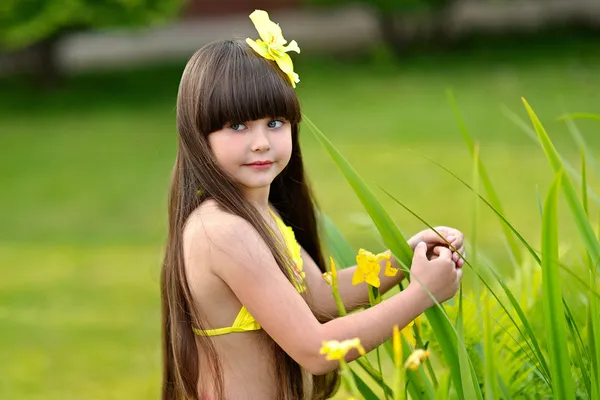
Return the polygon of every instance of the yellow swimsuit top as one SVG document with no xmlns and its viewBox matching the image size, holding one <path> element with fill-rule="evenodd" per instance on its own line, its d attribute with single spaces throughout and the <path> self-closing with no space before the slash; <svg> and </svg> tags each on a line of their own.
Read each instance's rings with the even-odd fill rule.
<svg viewBox="0 0 600 400">
<path fill-rule="evenodd" d="M 294 286 L 299 293 L 306 291 L 305 276 L 303 269 L 303 261 L 301 257 L 301 248 L 296 240 L 292 228 L 287 226 L 273 211 L 271 211 L 285 242 L 286 247 L 290 253 L 293 261 L 293 267 L 291 267 Z M 206 330 L 201 330 L 197 328 L 193 328 L 195 334 L 201 336 L 216 336 L 236 332 L 242 332 L 260 330 L 261 326 L 243 305 L 234 321 L 232 326 L 228 327 Z"/>
</svg>

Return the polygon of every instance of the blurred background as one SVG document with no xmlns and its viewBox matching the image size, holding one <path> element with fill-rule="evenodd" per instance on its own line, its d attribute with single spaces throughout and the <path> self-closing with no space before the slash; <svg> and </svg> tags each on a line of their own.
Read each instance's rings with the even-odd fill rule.
<svg viewBox="0 0 600 400">
<path fill-rule="evenodd" d="M 186 62 L 195 50 L 215 39 L 258 36 L 247 16 L 255 9 L 265 9 L 281 27 L 287 40 L 296 40 L 303 52 L 293 58 L 301 80 L 297 90 L 305 113 L 328 136 L 372 187 L 407 236 L 425 227 L 376 188 L 379 184 L 433 225 L 450 225 L 472 234 L 474 194 L 421 155 L 426 155 L 471 182 L 472 162 L 446 94 L 451 89 L 469 131 L 479 144 L 481 155 L 509 218 L 525 237 L 537 244 L 540 233 L 539 197 L 546 191 L 553 175 L 530 130 L 521 101 L 524 95 L 538 114 L 564 157 L 577 166 L 578 154 L 567 125 L 556 117 L 569 112 L 600 112 L 600 3 L 596 0 L 192 0 L 27 0 L 1 2 L 0 9 L 0 315 L 0 399 L 157 399 L 160 385 L 160 309 L 158 280 L 166 230 L 166 199 L 176 146 L 175 103 L 179 79 Z M 359 202 L 306 126 L 301 134 L 308 171 L 320 205 L 354 246 L 379 251 L 383 248 Z M 508 275 L 512 273 L 499 225 L 491 211 L 479 209 L 477 235 L 483 254 Z M 597 121 L 577 121 L 576 127 L 596 155 L 600 146 Z M 564 240 L 569 241 L 573 228 L 564 220 Z"/>
</svg>

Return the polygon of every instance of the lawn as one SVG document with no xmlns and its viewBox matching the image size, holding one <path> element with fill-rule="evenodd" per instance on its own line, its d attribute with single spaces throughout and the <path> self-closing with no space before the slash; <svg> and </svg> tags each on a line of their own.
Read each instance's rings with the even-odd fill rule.
<svg viewBox="0 0 600 400">
<path fill-rule="evenodd" d="M 75 76 L 57 92 L 37 92 L 19 78 L 0 82 L 0 273 L 0 351 L 2 355 L 0 399 L 94 399 L 157 398 L 160 377 L 158 276 L 166 230 L 166 198 L 175 151 L 175 98 L 182 64 L 138 70 L 97 73 Z M 594 42 L 572 42 L 565 45 L 467 51 L 452 55 L 418 56 L 397 63 L 309 58 L 296 63 L 302 80 L 297 89 L 307 116 L 321 128 L 368 182 L 381 185 L 434 225 L 452 225 L 470 234 L 473 194 L 417 153 L 423 153 L 470 181 L 472 163 L 444 92 L 452 87 L 469 129 L 481 145 L 481 155 L 501 197 L 507 215 L 526 238 L 535 240 L 541 232 L 537 193 L 546 193 L 552 175 L 539 147 L 505 115 L 507 109 L 526 120 L 520 97 L 526 97 L 567 159 L 577 165 L 577 156 L 564 123 L 555 119 L 566 111 L 598 112 L 600 108 L 600 52 Z M 378 251 L 382 245 L 351 190 L 305 126 L 302 131 L 303 153 L 320 205 L 353 244 Z M 481 210 L 479 232 L 482 249 L 502 265 L 505 245 L 498 224 L 491 212 Z M 373 187 L 406 234 L 422 229 L 423 225 Z M 600 139 L 592 135 L 599 127 L 592 122 L 577 122 L 595 155 L 600 147 Z M 563 240 L 569 240 L 574 227 L 565 223 Z"/>
</svg>

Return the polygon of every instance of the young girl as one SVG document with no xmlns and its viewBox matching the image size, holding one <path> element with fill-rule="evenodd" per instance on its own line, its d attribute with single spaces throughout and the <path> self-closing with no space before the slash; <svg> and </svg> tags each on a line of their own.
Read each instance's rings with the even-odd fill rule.
<svg viewBox="0 0 600 400">
<path fill-rule="evenodd" d="M 301 111 L 294 87 L 298 80 L 286 51 L 299 50 L 293 40 L 287 47 L 278 26 L 269 21 L 265 12 L 255 11 L 251 16 L 263 40 L 226 40 L 207 45 L 193 55 L 183 72 L 177 102 L 178 148 L 169 200 L 169 238 L 162 272 L 163 344 L 164 368 L 162 398 L 215 400 L 326 399 L 336 390 L 338 362 L 326 360 L 319 352 L 323 341 L 357 338 L 368 352 L 391 337 L 394 324 L 403 327 L 434 304 L 424 285 L 440 303 L 456 294 L 461 275 L 462 259 L 448 249 L 432 230 L 420 232 L 408 241 L 415 251 L 410 274 L 413 279 L 406 289 L 372 308 L 339 318 L 331 289 L 321 276 L 325 269 L 314 202 L 305 176 L 298 136 Z M 346 308 L 350 311 L 368 304 L 367 284 L 351 285 L 356 266 L 338 271 L 339 291 Z M 463 235 L 454 228 L 437 228 L 456 249 L 462 251 Z M 402 272 L 391 278 L 381 273 L 380 291 L 384 293 L 403 279 Z M 354 350 L 347 355 L 348 362 L 360 355 Z M 392 256 L 392 266 L 399 267 Z"/>
</svg>

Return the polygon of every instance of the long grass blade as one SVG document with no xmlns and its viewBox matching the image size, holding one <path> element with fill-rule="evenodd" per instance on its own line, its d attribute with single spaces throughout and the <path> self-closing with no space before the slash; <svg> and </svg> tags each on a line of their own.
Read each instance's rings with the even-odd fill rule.
<svg viewBox="0 0 600 400">
<path fill-rule="evenodd" d="M 575 321 L 572 316 L 566 319 L 566 320 L 570 335 L 571 340 L 570 341 L 573 345 L 575 352 L 574 364 L 578 367 L 581 375 L 581 380 L 583 381 L 585 390 L 589 398 L 592 398 L 592 390 L 590 377 L 588 369 L 585 363 L 590 361 L 582 344 Z"/>
<path fill-rule="evenodd" d="M 600 243 L 596 237 L 587 217 L 583 207 L 578 198 L 572 183 L 568 177 L 563 175 L 561 181 L 561 187 L 573 216 L 577 227 L 593 260 L 598 260 L 600 257 Z M 525 99 L 523 98 L 523 102 L 532 122 L 550 164 L 556 173 L 565 170 L 562 161 L 549 137 L 539 119 Z"/>
<path fill-rule="evenodd" d="M 510 110 L 506 107 L 503 107 L 503 111 L 506 116 L 525 133 L 534 141 L 539 144 L 539 140 L 537 135 L 535 129 L 531 128 L 529 124 L 520 118 L 517 114 Z M 581 177 L 576 169 L 566 160 L 562 160 L 564 168 L 571 178 L 574 179 L 577 184 L 581 184 Z M 600 204 L 600 197 L 591 189 L 593 188 L 588 188 L 589 196 L 596 204 Z M 566 120 L 568 127 L 570 120 Z"/>
<path fill-rule="evenodd" d="M 592 390 L 592 399 L 600 399 L 600 313 L 597 311 L 600 310 L 600 302 L 596 297 L 589 295 L 588 318 L 588 346 L 591 358 Z M 590 272 L 590 285 L 596 285 L 596 279 L 594 273 Z"/>
<path fill-rule="evenodd" d="M 355 264 L 355 254 L 356 254 L 348 242 L 330 218 L 325 214 L 321 212 L 320 218 L 324 235 L 323 236 L 325 243 L 333 258 L 338 261 L 340 269 L 346 268 Z"/>
<path fill-rule="evenodd" d="M 573 114 L 569 114 L 563 115 L 558 118 L 559 120 L 574 119 L 590 119 L 599 120 L 600 122 L 600 116 L 599 114 L 587 113 L 571 113 Z"/>
<path fill-rule="evenodd" d="M 435 394 L 435 400 L 445 400 L 449 399 L 449 395 L 451 383 L 450 377 L 449 373 L 444 373 L 441 377 L 439 381 L 439 384 Z"/>
<path fill-rule="evenodd" d="M 308 117 L 304 116 L 304 120 L 320 143 L 329 154 L 351 186 L 373 221 L 381 235 L 384 242 L 397 258 L 399 262 L 407 271 L 410 267 L 413 253 L 409 245 L 396 226 L 387 212 L 378 201 L 365 183 L 342 155 Z M 443 311 L 443 306 L 429 308 L 425 313 L 439 341 L 446 362 L 450 365 L 452 377 L 460 399 L 464 398 L 462 391 L 461 378 L 458 366 L 458 355 L 457 346 L 453 339 L 455 336 L 451 325 Z"/>
<path fill-rule="evenodd" d="M 436 161 L 419 152 L 413 151 L 413 152 L 441 169 L 450 175 L 464 186 L 475 194 L 500 220 L 504 224 L 508 227 L 519 240 L 536 262 L 538 264 L 542 263 L 539 255 L 541 252 L 533 248 L 507 219 L 489 201 L 480 194 L 469 184 L 452 171 Z M 600 292 L 589 286 L 589 284 L 571 270 L 570 268 L 561 263 L 558 265 L 568 274 L 586 289 L 591 291 L 593 295 L 600 299 Z M 587 193 L 591 196 L 591 191 Z"/>
<path fill-rule="evenodd" d="M 467 399 L 477 399 L 475 398 L 483 399 L 477 379 L 473 377 L 471 365 L 467 351 L 466 346 L 458 346 L 458 354 L 460 370 L 462 377 L 463 391 Z M 456 327 L 458 332 L 459 341 L 465 342 L 463 319 L 463 302 L 462 283 L 458 299 L 459 303 L 459 309 L 457 317 Z"/>
<path fill-rule="evenodd" d="M 456 101 L 454 95 L 451 91 L 447 91 L 447 97 L 451 107 L 452 107 L 455 117 L 461 131 L 464 140 L 472 156 L 475 154 L 475 145 L 470 135 Z M 486 170 L 479 159 L 478 166 L 478 172 L 482 182 L 490 201 L 501 214 L 504 214 L 499 197 L 493 186 Z M 512 257 L 519 265 L 522 259 L 518 244 L 508 228 L 504 225 L 501 225 L 505 237 L 512 254 Z"/>
<path fill-rule="evenodd" d="M 573 380 L 570 369 L 570 360 L 568 351 L 566 329 L 562 301 L 562 294 L 559 270 L 556 264 L 558 257 L 558 193 L 561 183 L 562 171 L 558 171 L 546 198 L 544 205 L 542 225 L 542 285 L 545 320 L 547 328 L 547 336 L 549 345 L 550 367 L 552 378 L 552 387 L 555 398 L 568 400 L 575 398 Z"/>
<path fill-rule="evenodd" d="M 492 317 L 491 302 L 489 296 L 486 295 L 483 301 L 484 305 L 484 310 L 483 314 L 484 320 L 483 336 L 484 344 L 484 381 L 485 399 L 496 399 L 501 398 L 498 387 L 498 375 L 495 363 L 495 352 L 496 344 L 494 338 L 494 331 L 492 321 Z"/>
<path fill-rule="evenodd" d="M 379 400 L 378 396 L 374 393 L 367 383 L 365 383 L 363 379 L 352 369 L 351 370 L 352 374 L 355 380 L 357 388 L 364 400 Z"/>
</svg>

